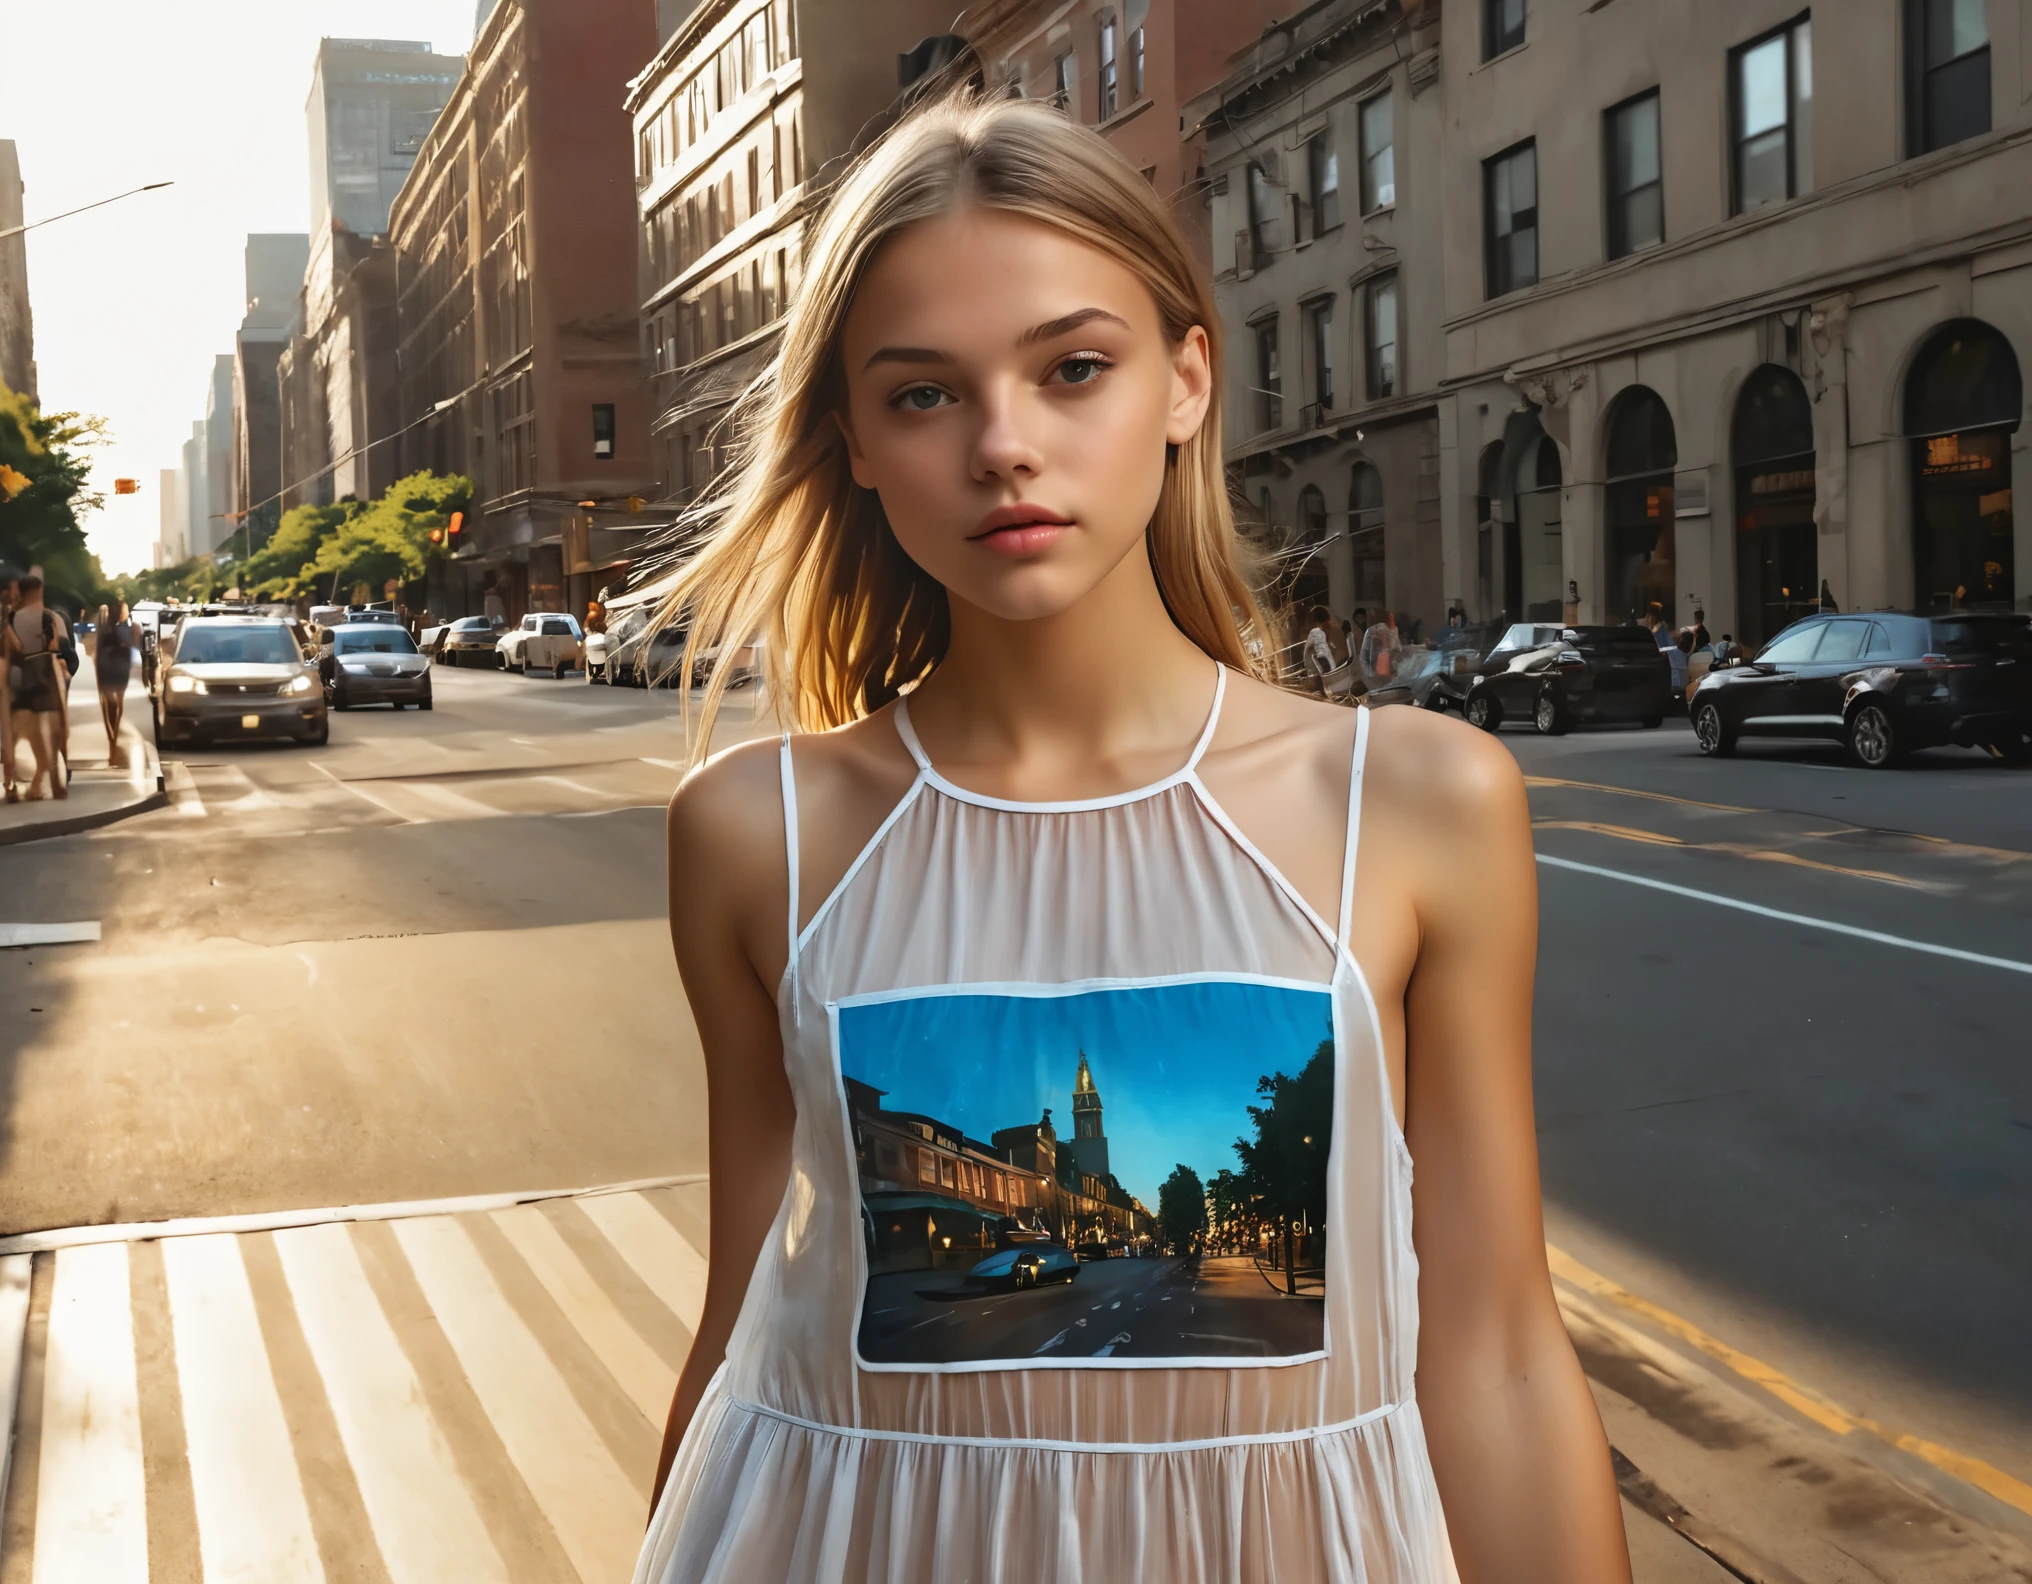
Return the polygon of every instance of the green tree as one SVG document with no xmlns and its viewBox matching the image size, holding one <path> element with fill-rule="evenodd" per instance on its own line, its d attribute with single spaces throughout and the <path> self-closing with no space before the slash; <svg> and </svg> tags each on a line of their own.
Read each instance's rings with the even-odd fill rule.
<svg viewBox="0 0 2032 1584">
<path fill-rule="evenodd" d="M 359 508 L 359 502 L 349 499 L 333 505 L 303 504 L 284 513 L 274 534 L 253 555 L 236 562 L 234 570 L 240 586 L 256 597 L 290 596 L 304 591 L 303 586 L 313 581 L 312 567 L 322 547 Z"/>
<path fill-rule="evenodd" d="M 1158 1219 L 1164 1242 L 1175 1252 L 1182 1253 L 1195 1248 L 1207 1225 L 1206 1191 L 1201 1178 L 1189 1167 L 1180 1163 L 1159 1187 Z"/>
<path fill-rule="evenodd" d="M 442 476 L 424 470 L 398 481 L 370 505 L 354 505 L 318 548 L 312 560 L 301 568 L 290 592 L 343 592 L 362 582 L 377 592 L 390 577 L 404 584 L 422 578 L 430 561 L 443 553 L 442 537 L 453 512 L 469 508 L 474 487 L 469 479 L 456 475 Z M 437 544 L 430 540 L 433 529 L 441 536 Z"/>
<path fill-rule="evenodd" d="M 1243 1179 L 1279 1228 L 1287 1290 L 1296 1292 L 1295 1230 L 1302 1221 L 1316 1228 L 1324 1224 L 1327 1206 L 1327 1175 L 1333 1110 L 1334 1056 L 1332 1040 L 1323 1040 L 1297 1075 L 1271 1074 L 1259 1079 L 1258 1094 L 1268 1099 L 1269 1105 L 1248 1107 L 1255 1129 L 1255 1139 L 1239 1139 L 1234 1147 L 1243 1164 Z"/>
<path fill-rule="evenodd" d="M 106 582 L 101 567 L 87 547 L 80 517 L 103 506 L 103 495 L 91 488 L 88 452 L 107 443 L 104 419 L 75 413 L 44 414 L 33 400 L 0 384 L 0 472 L 0 561 L 22 569 L 39 564 L 57 600 L 80 604 L 96 602 Z"/>
</svg>

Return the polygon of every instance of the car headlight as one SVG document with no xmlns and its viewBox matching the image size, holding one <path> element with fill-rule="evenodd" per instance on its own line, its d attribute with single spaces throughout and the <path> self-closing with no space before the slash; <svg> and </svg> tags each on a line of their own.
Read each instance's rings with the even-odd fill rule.
<svg viewBox="0 0 2032 1584">
<path fill-rule="evenodd" d="M 168 680 L 168 689 L 173 693 L 194 693 L 201 694 L 208 692 L 205 683 L 200 679 L 180 674 L 172 674 Z"/>
<path fill-rule="evenodd" d="M 310 692 L 313 688 L 313 679 L 308 675 L 298 675 L 288 685 L 286 691 L 291 694 L 301 694 Z"/>
</svg>

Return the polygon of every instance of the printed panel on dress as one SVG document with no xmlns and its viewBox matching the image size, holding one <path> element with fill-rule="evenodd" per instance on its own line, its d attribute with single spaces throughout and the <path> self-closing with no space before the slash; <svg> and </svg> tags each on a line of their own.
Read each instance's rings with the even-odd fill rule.
<svg viewBox="0 0 2032 1584">
<path fill-rule="evenodd" d="M 1157 981 L 946 987 L 852 998 L 833 1006 L 834 1042 L 860 1193 L 867 1271 L 855 1347 L 864 1368 L 897 1371 L 1290 1364 L 1324 1355 L 1325 1233 L 1336 1080 L 1331 995 L 1322 985 L 1256 978 L 1198 976 Z"/>
</svg>

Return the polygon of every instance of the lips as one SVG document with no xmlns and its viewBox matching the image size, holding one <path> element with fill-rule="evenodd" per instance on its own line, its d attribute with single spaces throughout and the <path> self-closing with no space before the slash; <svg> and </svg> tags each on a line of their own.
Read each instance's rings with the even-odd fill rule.
<svg viewBox="0 0 2032 1584">
<path fill-rule="evenodd" d="M 970 537 L 971 541 L 999 554 L 1018 557 L 1036 554 L 1049 547 L 1072 525 L 1072 520 L 1043 506 L 1030 503 L 1017 503 L 997 508 L 986 515 Z"/>
</svg>

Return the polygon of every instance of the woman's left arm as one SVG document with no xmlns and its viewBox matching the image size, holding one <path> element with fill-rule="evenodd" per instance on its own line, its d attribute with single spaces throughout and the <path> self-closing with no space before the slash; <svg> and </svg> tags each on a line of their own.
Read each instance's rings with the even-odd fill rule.
<svg viewBox="0 0 2032 1584">
<path fill-rule="evenodd" d="M 1531 1075 L 1531 1029 L 1538 918 L 1535 865 L 1523 778 L 1506 749 L 1464 726 L 1435 721 L 1409 756 L 1422 770 L 1412 877 L 1420 943 L 1406 994 L 1407 1135 L 1416 1166 L 1414 1238 L 1421 1267 L 1417 1394 L 1462 1584 L 1628 1584 L 1630 1570 L 1615 1480 L 1603 1427 L 1554 1299 L 1545 1255 Z"/>
</svg>

